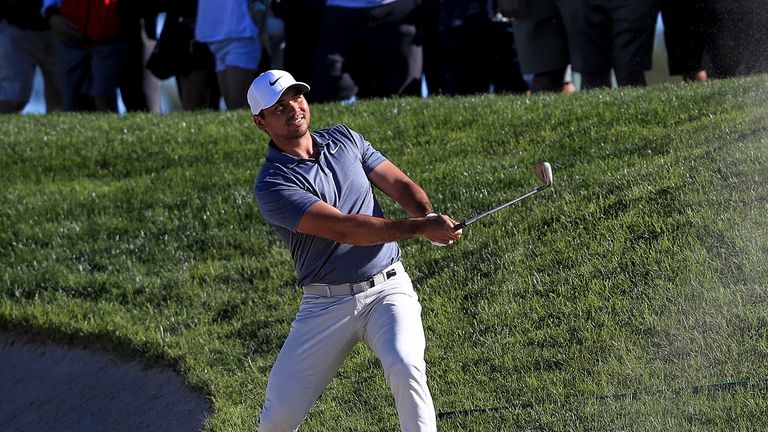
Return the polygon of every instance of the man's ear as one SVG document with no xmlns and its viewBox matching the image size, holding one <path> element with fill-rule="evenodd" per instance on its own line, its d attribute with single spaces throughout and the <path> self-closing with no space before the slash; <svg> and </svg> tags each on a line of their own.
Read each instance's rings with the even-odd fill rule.
<svg viewBox="0 0 768 432">
<path fill-rule="evenodd" d="M 253 121 L 256 126 L 263 131 L 265 130 L 263 119 L 259 116 L 257 115 L 253 115 Z"/>
</svg>

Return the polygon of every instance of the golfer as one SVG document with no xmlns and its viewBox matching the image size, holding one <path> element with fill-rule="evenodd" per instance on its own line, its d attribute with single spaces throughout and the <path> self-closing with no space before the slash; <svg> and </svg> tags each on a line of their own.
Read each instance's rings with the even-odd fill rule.
<svg viewBox="0 0 768 432">
<path fill-rule="evenodd" d="M 462 232 L 452 229 L 457 222 L 449 217 L 436 215 L 424 190 L 377 151 L 360 135 L 342 124 L 315 131 L 310 130 L 310 109 L 304 95 L 310 86 L 296 80 L 286 71 L 272 70 L 259 75 L 250 86 L 247 96 L 256 126 L 269 135 L 268 153 L 256 181 L 254 193 L 261 215 L 290 250 L 303 297 L 289 334 L 270 373 L 260 420 L 260 431 L 292 431 L 296 429 L 356 343 L 363 340 L 379 358 L 395 401 L 401 428 L 405 431 L 436 431 L 434 407 L 427 384 L 424 356 L 425 338 L 420 315 L 421 307 L 409 277 L 400 261 L 402 253 L 396 241 L 419 237 L 444 246 L 460 239 Z M 397 220 L 385 219 L 374 192 L 373 187 L 393 198 L 411 217 Z"/>
</svg>

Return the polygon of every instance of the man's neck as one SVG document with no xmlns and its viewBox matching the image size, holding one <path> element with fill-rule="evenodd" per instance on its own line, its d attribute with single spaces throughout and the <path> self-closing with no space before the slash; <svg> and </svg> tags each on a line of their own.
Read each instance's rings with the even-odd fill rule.
<svg viewBox="0 0 768 432">
<path fill-rule="evenodd" d="M 312 157 L 315 151 L 315 148 L 311 133 L 307 132 L 302 138 L 283 140 L 273 140 L 273 142 L 277 148 L 286 153 L 299 158 L 307 159 Z"/>
</svg>

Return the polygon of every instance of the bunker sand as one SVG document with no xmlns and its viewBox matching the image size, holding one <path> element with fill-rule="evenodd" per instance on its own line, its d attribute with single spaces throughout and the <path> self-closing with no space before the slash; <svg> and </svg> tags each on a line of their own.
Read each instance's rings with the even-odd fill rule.
<svg viewBox="0 0 768 432">
<path fill-rule="evenodd" d="M 206 396 L 186 386 L 183 378 L 169 368 L 148 369 L 139 362 L 122 359 L 107 353 L 64 346 L 52 343 L 31 341 L 18 336 L 0 334 L 0 425 L 0 429 L 19 432 L 74 431 L 200 431 L 205 418 L 212 410 Z"/>
</svg>

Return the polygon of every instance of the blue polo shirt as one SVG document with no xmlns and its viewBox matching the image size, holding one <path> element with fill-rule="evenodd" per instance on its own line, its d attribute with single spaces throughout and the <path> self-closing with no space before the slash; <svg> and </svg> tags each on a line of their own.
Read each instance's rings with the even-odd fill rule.
<svg viewBox="0 0 768 432">
<path fill-rule="evenodd" d="M 305 159 L 296 157 L 283 152 L 270 142 L 267 157 L 256 179 L 254 194 L 261 214 L 271 228 L 277 233 L 291 253 L 296 271 L 298 284 L 322 283 L 337 284 L 363 280 L 381 271 L 400 259 L 401 251 L 396 242 L 367 246 L 355 246 L 297 232 L 298 223 L 312 205 L 322 200 L 346 214 L 361 214 L 383 217 L 383 213 L 367 175 L 387 159 L 361 136 L 344 125 L 338 125 L 325 129 L 311 132 L 317 151 L 317 157 Z"/>
</svg>

